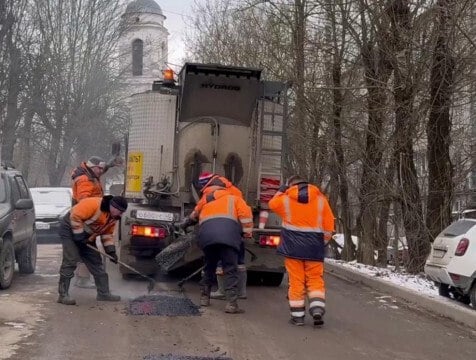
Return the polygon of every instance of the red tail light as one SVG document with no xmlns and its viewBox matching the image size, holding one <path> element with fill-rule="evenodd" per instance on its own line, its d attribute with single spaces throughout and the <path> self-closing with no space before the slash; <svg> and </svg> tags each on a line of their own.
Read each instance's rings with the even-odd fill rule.
<svg viewBox="0 0 476 360">
<path fill-rule="evenodd" d="M 259 245 L 263 246 L 267 246 L 276 247 L 279 245 L 280 241 L 280 236 L 278 235 L 260 235 L 259 240 Z"/>
<path fill-rule="evenodd" d="M 150 237 L 162 239 L 168 236 L 168 233 L 166 229 L 162 227 L 151 226 L 133 225 L 132 224 L 131 231 L 131 235 L 134 236 Z"/>
<path fill-rule="evenodd" d="M 450 276 L 453 281 L 456 282 L 460 280 L 460 275 L 455 274 L 453 273 L 449 273 Z"/>
<path fill-rule="evenodd" d="M 469 240 L 466 238 L 464 238 L 460 240 L 455 251 L 455 256 L 463 256 L 465 253 L 469 245 Z"/>
</svg>

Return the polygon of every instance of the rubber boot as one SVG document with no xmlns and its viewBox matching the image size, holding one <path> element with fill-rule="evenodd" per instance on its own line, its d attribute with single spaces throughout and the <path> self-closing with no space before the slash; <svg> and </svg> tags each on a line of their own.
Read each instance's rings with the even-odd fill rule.
<svg viewBox="0 0 476 360">
<path fill-rule="evenodd" d="M 96 299 L 99 301 L 109 301 L 116 302 L 121 300 L 121 296 L 111 294 L 109 287 L 108 275 L 104 274 L 95 278 L 96 285 L 97 289 L 97 295 Z"/>
<path fill-rule="evenodd" d="M 230 301 L 226 304 L 225 309 L 225 313 L 234 314 L 244 313 L 245 312 L 244 309 L 240 308 L 238 305 L 237 301 L 236 300 L 234 301 Z"/>
<path fill-rule="evenodd" d="M 95 289 L 96 287 L 94 283 L 91 279 L 90 277 L 81 277 L 77 276 L 76 279 L 76 281 L 74 285 L 77 287 L 87 289 Z"/>
<path fill-rule="evenodd" d="M 290 322 L 292 325 L 299 326 L 303 326 L 304 324 L 304 316 L 302 317 L 296 317 L 292 316 L 290 320 Z"/>
<path fill-rule="evenodd" d="M 89 271 L 84 263 L 78 263 L 77 270 L 76 268 L 75 274 L 76 280 L 74 284 L 74 286 L 81 288 L 92 289 L 96 288 L 95 284 L 94 283 L 91 278 L 91 275 Z"/>
<path fill-rule="evenodd" d="M 207 285 L 206 285 L 202 287 L 200 301 L 200 306 L 206 307 L 210 305 L 210 301 L 211 287 Z"/>
<path fill-rule="evenodd" d="M 226 299 L 224 287 L 224 275 L 217 275 L 217 284 L 218 286 L 217 291 L 211 292 L 210 297 L 213 299 L 225 300 Z"/>
<path fill-rule="evenodd" d="M 324 324 L 323 316 L 324 316 L 325 311 L 323 308 L 317 307 L 315 308 L 310 310 L 311 316 L 313 317 L 314 325 L 315 326 L 320 326 Z"/>
<path fill-rule="evenodd" d="M 246 287 L 247 283 L 247 273 L 246 269 L 243 271 L 238 271 L 238 290 L 237 288 L 238 294 L 238 298 L 241 299 L 247 299 Z"/>
<path fill-rule="evenodd" d="M 58 286 L 58 290 L 59 296 L 57 302 L 66 305 L 76 305 L 76 301 L 69 296 L 69 289 L 71 278 L 70 278 L 60 275 L 59 285 Z"/>
</svg>

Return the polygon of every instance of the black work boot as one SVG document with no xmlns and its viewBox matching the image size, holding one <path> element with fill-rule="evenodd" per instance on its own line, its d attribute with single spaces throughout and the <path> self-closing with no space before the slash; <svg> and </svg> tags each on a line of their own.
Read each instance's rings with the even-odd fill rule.
<svg viewBox="0 0 476 360">
<path fill-rule="evenodd" d="M 304 324 L 304 316 L 300 317 L 296 317 L 292 316 L 290 320 L 290 322 L 292 325 L 299 326 L 303 326 Z"/>
<path fill-rule="evenodd" d="M 211 290 L 211 286 L 207 285 L 203 285 L 201 290 L 200 305 L 201 306 L 206 307 L 210 305 L 210 298 Z"/>
<path fill-rule="evenodd" d="M 97 289 L 97 295 L 96 299 L 99 301 L 109 301 L 116 302 L 121 300 L 121 296 L 111 294 L 109 287 L 108 275 L 106 274 L 105 274 L 94 278 L 96 279 L 95 280 Z"/>
<path fill-rule="evenodd" d="M 324 324 L 323 315 L 324 317 L 325 310 L 322 308 L 318 307 L 311 310 L 310 311 L 312 318 L 313 316 L 314 326 L 320 326 Z"/>
<path fill-rule="evenodd" d="M 66 305 L 76 305 L 76 301 L 69 296 L 69 289 L 71 278 L 70 278 L 60 275 L 59 285 L 58 286 L 58 290 L 59 296 L 57 302 Z"/>
</svg>

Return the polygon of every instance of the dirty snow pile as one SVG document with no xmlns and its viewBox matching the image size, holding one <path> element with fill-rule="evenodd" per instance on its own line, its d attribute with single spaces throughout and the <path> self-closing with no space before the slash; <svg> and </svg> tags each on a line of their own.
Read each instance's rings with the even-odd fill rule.
<svg viewBox="0 0 476 360">
<path fill-rule="evenodd" d="M 355 261 L 347 262 L 340 260 L 330 259 L 326 259 L 326 262 L 331 262 L 343 266 L 347 269 L 353 271 L 365 274 L 369 276 L 377 277 L 382 280 L 398 286 L 402 287 L 424 294 L 431 296 L 438 296 L 438 290 L 434 283 L 426 278 L 425 274 L 419 274 L 415 275 L 406 273 L 403 269 L 395 271 L 394 267 L 390 266 L 387 268 L 381 268 L 362 264 Z"/>
</svg>

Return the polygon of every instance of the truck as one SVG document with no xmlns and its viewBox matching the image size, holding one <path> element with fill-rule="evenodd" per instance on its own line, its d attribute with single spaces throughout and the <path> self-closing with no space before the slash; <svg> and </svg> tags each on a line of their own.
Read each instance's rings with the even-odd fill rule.
<svg viewBox="0 0 476 360">
<path fill-rule="evenodd" d="M 254 223 L 253 240 L 246 243 L 246 264 L 249 278 L 268 286 L 279 286 L 285 272 L 283 260 L 275 251 L 280 241 L 280 219 L 268 210 L 268 202 L 279 187 L 283 175 L 288 84 L 281 82 L 263 80 L 261 69 L 213 64 L 186 63 L 175 78 L 169 71 L 162 80 L 154 82 L 151 90 L 132 95 L 130 102 L 131 120 L 125 148 L 125 182 L 124 194 L 130 205 L 122 218 L 119 233 L 119 256 L 121 261 L 149 275 L 157 271 L 155 256 L 177 240 L 178 235 L 175 225 L 191 213 L 200 196 L 195 185 L 201 172 L 210 172 L 224 176 L 242 191 L 244 198 L 253 210 Z M 195 242 L 181 259 L 169 271 L 197 266 L 204 256 Z M 125 279 L 130 275 L 130 270 L 123 266 L 119 268 Z"/>
</svg>

